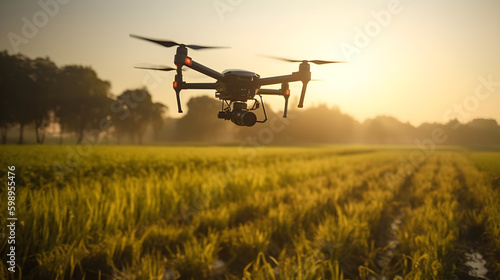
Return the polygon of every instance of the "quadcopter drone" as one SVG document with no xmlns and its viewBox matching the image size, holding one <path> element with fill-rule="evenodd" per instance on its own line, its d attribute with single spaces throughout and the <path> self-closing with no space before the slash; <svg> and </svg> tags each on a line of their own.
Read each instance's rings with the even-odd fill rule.
<svg viewBox="0 0 500 280">
<path fill-rule="evenodd" d="M 267 121 L 267 115 L 262 95 L 274 95 L 283 96 L 285 101 L 283 118 L 287 118 L 288 102 L 290 94 L 289 83 L 299 81 L 303 84 L 298 107 L 302 108 L 308 82 L 311 80 L 310 63 L 319 65 L 333 63 L 341 63 L 345 61 L 307 60 L 297 60 L 278 58 L 274 58 L 290 62 L 301 62 L 298 71 L 288 75 L 261 78 L 258 74 L 250 71 L 234 69 L 228 69 L 220 73 L 193 60 L 188 54 L 188 49 L 197 50 L 219 48 L 225 47 L 214 47 L 195 45 L 180 44 L 172 41 L 158 40 L 143 37 L 131 34 L 130 36 L 136 38 L 159 44 L 165 47 L 170 47 L 177 46 L 177 50 L 174 58 L 175 68 L 164 66 L 144 66 L 135 68 L 165 71 L 176 71 L 173 87 L 176 94 L 178 112 L 182 113 L 180 98 L 180 91 L 187 89 L 207 89 L 216 91 L 215 97 L 221 100 L 222 107 L 218 114 L 219 119 L 231 120 L 235 125 L 251 127 L 256 123 L 263 123 Z M 183 81 L 182 70 L 183 65 L 192 69 L 216 80 L 216 83 L 188 83 Z M 261 103 L 264 116 L 264 120 L 257 120 L 256 114 L 252 112 L 260 107 Z M 274 84 L 281 84 L 281 89 L 264 89 L 260 87 Z M 247 102 L 253 101 L 252 107 L 248 108 Z M 255 97 L 257 94 L 260 98 L 260 102 Z"/>
</svg>

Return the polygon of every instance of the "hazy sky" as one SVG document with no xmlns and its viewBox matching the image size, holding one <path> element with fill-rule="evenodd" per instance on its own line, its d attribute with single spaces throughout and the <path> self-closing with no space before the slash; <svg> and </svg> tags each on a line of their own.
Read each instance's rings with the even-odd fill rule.
<svg viewBox="0 0 500 280">
<path fill-rule="evenodd" d="M 187 43 L 232 46 L 223 50 L 190 51 L 189 55 L 195 60 L 219 71 L 229 68 L 253 70 L 263 76 L 288 74 L 298 70 L 298 64 L 275 61 L 258 55 L 271 55 L 297 59 L 315 59 L 348 60 L 347 64 L 311 66 L 312 78 L 325 80 L 310 83 L 304 107 L 322 103 L 338 106 L 345 112 L 360 120 L 384 114 L 418 125 L 423 122 L 443 122 L 454 117 L 464 121 L 479 117 L 500 119 L 500 0 L 403 0 L 399 1 L 383 0 L 340 1 L 334 0 L 288 1 L 239 0 L 143 1 L 51 0 L 29 1 L 5 0 L 0 3 L 0 49 L 6 49 L 11 53 L 18 51 L 30 57 L 48 56 L 59 65 L 76 64 L 93 66 L 100 78 L 112 82 L 112 92 L 117 95 L 126 89 L 148 86 L 155 101 L 164 102 L 170 109 L 170 114 L 177 117 L 174 92 L 172 88 L 173 73 L 139 70 L 132 67 L 141 63 L 153 63 L 173 66 L 174 48 L 166 48 L 129 37 L 129 33 Z M 199 82 L 214 81 L 192 71 L 186 73 L 187 81 Z M 203 94 L 214 96 L 213 91 L 184 91 L 183 97 L 184 104 L 192 96 Z M 281 109 L 282 97 L 266 98 L 274 109 Z M 293 83 L 291 96 L 298 98 L 301 83 Z"/>
</svg>

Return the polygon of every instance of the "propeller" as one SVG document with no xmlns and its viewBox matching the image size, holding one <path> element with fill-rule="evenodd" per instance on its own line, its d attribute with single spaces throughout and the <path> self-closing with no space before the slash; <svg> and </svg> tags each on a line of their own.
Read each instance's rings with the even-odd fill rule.
<svg viewBox="0 0 500 280">
<path fill-rule="evenodd" d="M 272 56 L 267 56 L 266 54 L 265 58 L 266 57 L 283 61 L 290 62 L 304 62 L 308 63 L 308 62 L 319 65 L 335 63 L 346 63 L 346 61 L 338 61 L 320 60 L 298 60 L 285 58 Z"/>
<path fill-rule="evenodd" d="M 176 68 L 160 65 L 145 64 L 138 66 L 134 66 L 134 68 L 141 69 L 153 70 L 164 71 L 171 71 L 176 70 Z"/>
<path fill-rule="evenodd" d="M 279 57 L 264 55 L 266 57 L 278 60 L 289 62 L 301 62 L 306 65 L 302 66 L 302 63 L 299 67 L 299 73 L 303 67 L 309 74 L 309 79 L 306 78 L 302 80 L 303 85 L 302 88 L 299 101 L 298 107 L 302 109 L 305 96 L 307 85 L 311 80 L 310 77 L 309 67 L 308 62 L 319 65 L 335 63 L 346 63 L 346 61 L 341 61 L 319 60 L 298 60 Z"/>
<path fill-rule="evenodd" d="M 208 46 L 192 45 L 188 45 L 182 44 L 172 41 L 162 40 L 158 40 L 144 37 L 132 34 L 130 34 L 130 38 L 131 37 L 144 40 L 158 44 L 159 44 L 166 47 L 180 46 L 184 46 L 191 49 L 196 50 L 208 49 L 223 48 L 227 48 L 229 47 L 213 46 Z"/>
</svg>

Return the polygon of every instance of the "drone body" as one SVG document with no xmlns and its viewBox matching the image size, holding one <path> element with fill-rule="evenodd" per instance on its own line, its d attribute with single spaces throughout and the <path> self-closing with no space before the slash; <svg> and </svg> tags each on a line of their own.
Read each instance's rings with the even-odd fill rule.
<svg viewBox="0 0 500 280">
<path fill-rule="evenodd" d="M 180 98 L 180 91 L 187 89 L 204 89 L 215 90 L 215 97 L 221 100 L 222 104 L 222 108 L 217 115 L 221 119 L 230 120 L 237 125 L 244 126 L 252 126 L 257 122 L 263 123 L 267 120 L 267 116 L 263 102 L 262 95 L 279 95 L 284 97 L 285 101 L 284 113 L 283 117 L 287 118 L 288 100 L 290 95 L 289 84 L 291 82 L 301 81 L 303 85 L 298 107 L 302 108 L 308 82 L 311 80 L 311 75 L 309 62 L 317 64 L 338 63 L 342 61 L 334 61 L 314 60 L 310 61 L 305 60 L 299 61 L 295 60 L 281 59 L 291 62 L 301 62 L 298 71 L 288 75 L 261 78 L 258 74 L 250 71 L 234 69 L 230 69 L 226 70 L 221 73 L 197 62 L 188 56 L 188 48 L 197 50 L 211 48 L 220 48 L 194 45 L 179 44 L 175 42 L 169 41 L 156 40 L 138 36 L 132 35 L 130 36 L 156 43 L 166 47 L 178 46 L 174 59 L 176 68 L 164 67 L 140 67 L 138 68 L 166 71 L 176 71 L 173 87 L 176 93 L 178 112 L 182 113 Z M 214 83 L 188 83 L 183 81 L 182 70 L 182 66 L 186 66 L 216 80 Z M 256 115 L 251 111 L 259 109 L 261 103 L 264 114 L 264 120 L 257 120 Z M 263 89 L 262 86 L 272 85 L 274 84 L 281 84 L 281 89 Z M 248 108 L 247 102 L 254 101 L 252 108 Z M 257 94 L 260 98 L 260 103 L 256 98 Z"/>
<path fill-rule="evenodd" d="M 259 89 L 256 82 L 260 77 L 258 74 L 249 71 L 236 69 L 229 69 L 222 72 L 224 79 L 216 82 L 217 86 L 216 91 L 216 97 L 222 100 L 231 100 L 245 102 L 250 99 L 253 99 L 256 94 L 257 94 Z"/>
</svg>

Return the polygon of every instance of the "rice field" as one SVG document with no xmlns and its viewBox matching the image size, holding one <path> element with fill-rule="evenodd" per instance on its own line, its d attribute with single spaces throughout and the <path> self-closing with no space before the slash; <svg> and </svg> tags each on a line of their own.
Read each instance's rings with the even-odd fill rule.
<svg viewBox="0 0 500 280">
<path fill-rule="evenodd" d="M 279 147 L 201 147 L 173 146 L 169 147 L 99 146 L 1 146 L 2 188 L 0 192 L 2 226 L 7 222 L 8 182 L 8 166 L 15 166 L 15 203 L 17 219 L 15 233 L 16 273 L 8 271 L 7 255 L 9 251 L 7 226 L 2 227 L 0 279 L 368 279 L 500 279 L 500 151 L 476 151 L 448 147 L 425 153 L 412 147 L 343 146 Z"/>
</svg>

